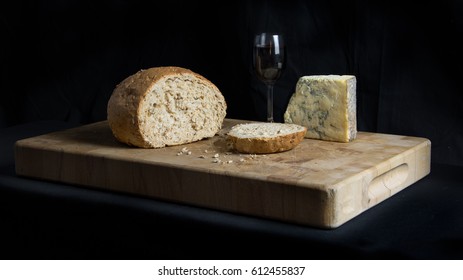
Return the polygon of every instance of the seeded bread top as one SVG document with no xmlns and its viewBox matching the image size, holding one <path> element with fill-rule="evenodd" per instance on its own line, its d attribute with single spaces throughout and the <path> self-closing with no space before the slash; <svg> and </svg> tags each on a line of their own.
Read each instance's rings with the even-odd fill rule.
<svg viewBox="0 0 463 280">
<path fill-rule="evenodd" d="M 306 130 L 303 126 L 294 124 L 276 123 L 247 123 L 245 124 L 239 124 L 233 127 L 227 135 L 233 136 L 239 138 L 271 138 L 290 134 Z"/>
</svg>

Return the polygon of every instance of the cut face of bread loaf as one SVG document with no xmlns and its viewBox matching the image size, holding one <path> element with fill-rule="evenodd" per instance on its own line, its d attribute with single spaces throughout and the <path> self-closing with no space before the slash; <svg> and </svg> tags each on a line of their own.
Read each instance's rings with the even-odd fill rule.
<svg viewBox="0 0 463 280">
<path fill-rule="evenodd" d="M 221 128 L 225 117 L 227 108 L 225 100 L 218 88 L 211 82 L 202 76 L 188 69 L 177 67 L 155 67 L 146 70 L 142 70 L 128 77 L 117 85 L 110 98 L 107 109 L 107 116 L 109 125 L 116 139 L 131 146 L 147 148 L 156 148 L 189 143 L 214 136 Z"/>
<path fill-rule="evenodd" d="M 274 123 L 247 123 L 233 126 L 226 136 L 236 151 L 244 153 L 259 154 L 281 152 L 293 149 L 295 147 L 302 141 L 306 133 L 307 129 L 306 127 L 294 124 Z"/>
</svg>

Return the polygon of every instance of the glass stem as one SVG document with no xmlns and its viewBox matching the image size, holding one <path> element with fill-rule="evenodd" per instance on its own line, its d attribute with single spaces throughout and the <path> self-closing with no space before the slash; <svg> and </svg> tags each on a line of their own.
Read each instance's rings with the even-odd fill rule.
<svg viewBox="0 0 463 280">
<path fill-rule="evenodd" d="M 273 86 L 272 84 L 268 84 L 267 87 L 267 122 L 274 122 L 273 113 Z"/>
</svg>

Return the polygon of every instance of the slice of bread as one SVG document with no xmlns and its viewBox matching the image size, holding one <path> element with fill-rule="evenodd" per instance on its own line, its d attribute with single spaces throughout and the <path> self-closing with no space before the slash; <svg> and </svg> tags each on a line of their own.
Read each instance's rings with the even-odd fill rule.
<svg viewBox="0 0 463 280">
<path fill-rule="evenodd" d="M 257 154 L 273 153 L 287 151 L 292 149 L 298 145 L 304 138 L 307 131 L 306 127 L 295 124 L 275 123 L 268 123 L 261 122 L 257 123 L 249 123 L 234 125 L 227 134 L 227 138 L 231 143 L 234 150 L 244 153 Z"/>
<path fill-rule="evenodd" d="M 221 128 L 226 114 L 227 105 L 223 96 L 217 87 L 211 82 L 202 76 L 188 69 L 177 67 L 155 67 L 145 70 L 141 70 L 123 80 L 114 90 L 108 102 L 107 111 L 107 117 L 109 125 L 116 139 L 131 146 L 147 148 L 156 148 L 189 143 L 214 136 Z"/>
</svg>

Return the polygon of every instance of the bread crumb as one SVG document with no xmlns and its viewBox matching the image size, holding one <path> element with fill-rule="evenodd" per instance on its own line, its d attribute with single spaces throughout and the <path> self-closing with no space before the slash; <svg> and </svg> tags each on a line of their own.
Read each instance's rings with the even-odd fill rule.
<svg viewBox="0 0 463 280">
<path fill-rule="evenodd" d="M 193 153 L 190 151 L 185 147 L 183 147 L 177 154 L 177 156 L 184 155 L 182 154 L 190 155 Z"/>
</svg>

